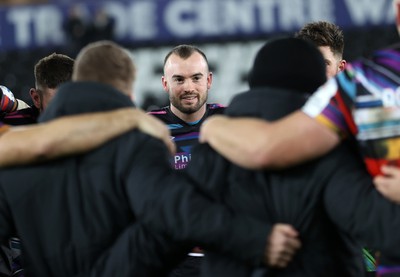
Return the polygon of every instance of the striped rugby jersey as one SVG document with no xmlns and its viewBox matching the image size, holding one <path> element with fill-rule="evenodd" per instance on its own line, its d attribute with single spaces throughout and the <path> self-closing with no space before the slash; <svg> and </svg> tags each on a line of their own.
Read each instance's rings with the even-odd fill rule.
<svg viewBox="0 0 400 277">
<path fill-rule="evenodd" d="M 400 43 L 393 47 L 377 51 L 368 59 L 361 59 L 348 65 L 345 71 L 332 78 L 315 93 L 307 102 L 302 110 L 307 114 L 333 130 L 343 137 L 355 136 L 369 171 L 372 176 L 379 174 L 381 165 L 386 164 L 400 165 Z"/>
<path fill-rule="evenodd" d="M 151 111 L 148 113 L 153 115 L 162 121 L 166 124 L 171 133 L 172 138 L 176 144 L 177 148 L 177 151 L 173 158 L 172 163 L 175 169 L 180 170 L 185 168 L 189 162 L 191 158 L 191 149 L 194 145 L 198 143 L 199 133 L 201 124 L 208 117 L 215 114 L 221 114 L 225 111 L 225 107 L 219 104 L 207 104 L 206 109 L 204 116 L 200 120 L 196 122 L 188 123 L 182 120 L 172 113 L 169 107 L 166 107 L 156 110 Z"/>
</svg>

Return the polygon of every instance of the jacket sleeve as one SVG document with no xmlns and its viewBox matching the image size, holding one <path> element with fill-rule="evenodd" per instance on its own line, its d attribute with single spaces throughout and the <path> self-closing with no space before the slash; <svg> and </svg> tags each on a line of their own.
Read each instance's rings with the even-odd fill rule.
<svg viewBox="0 0 400 277">
<path fill-rule="evenodd" d="M 361 159 L 355 155 L 355 151 L 344 148 L 340 150 L 343 154 L 337 164 L 336 171 L 326 189 L 325 194 L 325 202 L 328 213 L 337 226 L 354 237 L 360 242 L 369 247 L 380 250 L 385 253 L 400 261 L 400 251 L 398 251 L 400 243 L 400 238 L 399 234 L 400 226 L 400 206 L 392 203 L 382 197 L 374 187 L 370 176 L 367 172 L 365 167 Z"/>
<path fill-rule="evenodd" d="M 15 231 L 13 221 L 11 217 L 11 212 L 9 208 L 6 200 L 4 197 L 4 192 L 2 188 L 0 188 L 0 243 L 4 243 L 8 241 L 13 234 L 15 235 Z"/>
<path fill-rule="evenodd" d="M 251 264 L 258 265 L 262 262 L 266 245 L 267 236 L 270 230 L 268 225 L 264 223 L 243 215 L 234 213 L 223 206 L 196 187 L 188 176 L 178 171 L 173 170 L 168 160 L 165 147 L 160 141 L 146 136 L 135 153 L 135 158 L 130 160 L 126 177 L 126 187 L 131 207 L 137 218 L 155 230 L 168 233 L 174 239 L 181 241 L 188 241 L 202 246 L 207 249 L 220 252 L 242 260 Z M 207 172 L 202 172 L 207 176 Z"/>
<path fill-rule="evenodd" d="M 82 272 L 78 277 L 83 277 L 136 276 L 156 277 L 165 276 L 182 261 L 190 250 L 190 246 L 179 243 L 162 233 L 154 231 L 137 222 L 132 224 L 124 230 L 110 248 L 105 251 L 103 251 L 101 255 L 91 267 L 89 272 Z"/>
</svg>

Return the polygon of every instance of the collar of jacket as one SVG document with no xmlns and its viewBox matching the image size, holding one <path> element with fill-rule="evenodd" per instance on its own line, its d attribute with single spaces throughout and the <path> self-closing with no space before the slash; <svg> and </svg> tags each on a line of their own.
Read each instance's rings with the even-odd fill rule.
<svg viewBox="0 0 400 277">
<path fill-rule="evenodd" d="M 61 85 L 56 94 L 47 108 L 39 118 L 39 122 L 42 122 L 50 120 L 54 118 L 63 116 L 83 113 L 107 111 L 125 107 L 134 107 L 134 104 L 130 98 L 109 85 L 93 82 L 69 82 Z"/>
<path fill-rule="evenodd" d="M 306 101 L 309 95 L 290 90 L 285 90 L 274 88 L 264 87 L 247 91 L 239 94 L 234 97 L 224 113 L 230 116 L 243 116 L 263 118 L 267 120 L 276 120 L 302 107 Z"/>
</svg>

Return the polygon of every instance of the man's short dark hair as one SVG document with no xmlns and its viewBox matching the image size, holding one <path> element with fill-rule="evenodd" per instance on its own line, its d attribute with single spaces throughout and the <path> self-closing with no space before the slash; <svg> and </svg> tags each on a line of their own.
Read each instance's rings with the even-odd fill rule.
<svg viewBox="0 0 400 277">
<path fill-rule="evenodd" d="M 295 37 L 298 38 L 310 41 L 318 47 L 321 46 L 328 46 L 335 55 L 342 57 L 344 49 L 344 35 L 342 30 L 336 25 L 332 23 L 325 21 L 319 21 L 315 22 L 312 22 L 305 25 L 295 34 Z"/>
<path fill-rule="evenodd" d="M 208 60 L 205 54 L 202 50 L 195 46 L 191 45 L 182 44 L 175 47 L 165 56 L 164 63 L 164 67 L 169 57 L 173 54 L 177 55 L 178 56 L 183 59 L 185 59 L 189 58 L 192 54 L 196 52 L 202 55 L 207 64 L 208 69 L 209 69 L 209 65 Z"/>
<path fill-rule="evenodd" d="M 74 60 L 68 56 L 61 54 L 53 53 L 43 58 L 37 62 L 34 68 L 34 72 L 36 84 L 40 86 L 47 87 L 53 89 L 57 88 L 61 84 L 71 80 L 73 70 Z"/>
</svg>

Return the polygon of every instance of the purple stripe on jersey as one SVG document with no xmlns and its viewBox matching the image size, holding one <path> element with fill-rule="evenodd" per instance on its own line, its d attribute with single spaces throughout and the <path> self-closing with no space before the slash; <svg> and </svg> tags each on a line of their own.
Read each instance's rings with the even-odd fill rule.
<svg viewBox="0 0 400 277">
<path fill-rule="evenodd" d="M 379 63 L 384 65 L 384 66 L 388 68 L 388 70 L 393 69 L 399 70 L 400 68 L 400 62 L 398 61 L 396 61 L 392 59 L 390 61 L 390 58 L 384 58 L 386 59 L 381 59 L 380 58 Z"/>
<path fill-rule="evenodd" d="M 166 114 L 166 111 L 149 111 L 151 112 L 147 112 L 150 114 Z"/>
<path fill-rule="evenodd" d="M 375 85 L 379 90 L 382 87 L 386 87 L 391 85 L 393 83 L 389 81 L 387 77 L 380 75 L 378 75 L 374 72 L 366 72 L 365 74 L 366 78 L 370 81 L 371 85 Z"/>
<path fill-rule="evenodd" d="M 226 106 L 216 103 L 211 103 L 213 104 L 209 104 L 209 108 L 212 109 L 223 108 L 227 107 Z"/>
<path fill-rule="evenodd" d="M 191 133 L 180 135 L 176 135 L 174 139 L 176 141 L 192 139 L 198 139 L 199 137 L 199 132 L 191 132 Z"/>
<path fill-rule="evenodd" d="M 11 113 L 7 115 L 7 119 L 11 119 L 26 118 L 32 118 L 32 115 L 28 114 L 23 114 Z"/>
<path fill-rule="evenodd" d="M 347 124 L 341 112 L 334 106 L 328 106 L 323 110 L 322 114 L 331 122 L 338 128 L 343 131 L 343 132 L 348 133 Z"/>
<path fill-rule="evenodd" d="M 377 269 L 377 276 L 384 276 L 386 274 L 396 273 L 400 273 L 400 267 L 398 266 L 378 266 Z"/>
</svg>

